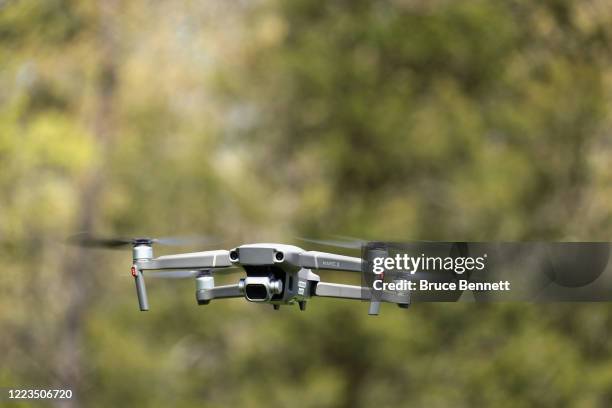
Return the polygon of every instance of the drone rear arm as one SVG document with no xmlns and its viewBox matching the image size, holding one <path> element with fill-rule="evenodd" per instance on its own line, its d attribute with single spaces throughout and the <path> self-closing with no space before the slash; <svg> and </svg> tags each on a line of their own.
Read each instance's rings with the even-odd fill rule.
<svg viewBox="0 0 612 408">
<path fill-rule="evenodd" d="M 213 286 L 209 288 L 197 290 L 196 295 L 197 300 L 199 304 L 207 304 L 210 300 L 214 299 L 231 298 L 243 297 L 244 295 L 239 285 L 237 284 L 233 284 L 231 285 Z"/>
</svg>

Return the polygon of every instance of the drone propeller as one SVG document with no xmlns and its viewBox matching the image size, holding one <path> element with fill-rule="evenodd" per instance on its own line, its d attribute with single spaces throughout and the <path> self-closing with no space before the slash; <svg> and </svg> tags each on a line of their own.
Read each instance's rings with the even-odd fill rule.
<svg viewBox="0 0 612 408">
<path fill-rule="evenodd" d="M 297 239 L 303 241 L 325 246 L 357 250 L 363 249 L 362 248 L 367 245 L 370 246 L 376 246 L 376 244 L 381 244 L 385 247 L 385 242 L 380 240 L 376 241 L 368 241 L 361 239 L 352 237 L 335 235 L 334 237 L 335 239 L 328 240 L 297 237 Z M 409 242 L 418 243 L 433 243 L 434 241 L 413 239 Z"/>
<path fill-rule="evenodd" d="M 361 249 L 363 245 L 367 245 L 367 241 L 359 240 L 346 237 L 336 237 L 340 239 L 328 240 L 315 239 L 300 237 L 296 238 L 302 241 L 316 244 L 326 246 L 342 248 L 349 249 Z"/>
<path fill-rule="evenodd" d="M 142 244 L 157 244 L 169 246 L 209 245 L 215 243 L 214 239 L 208 236 L 194 236 L 172 237 L 150 238 L 146 237 L 132 238 L 109 238 L 97 237 L 87 233 L 80 233 L 67 238 L 70 244 L 86 247 L 114 249 L 118 249 L 127 246 Z"/>
</svg>

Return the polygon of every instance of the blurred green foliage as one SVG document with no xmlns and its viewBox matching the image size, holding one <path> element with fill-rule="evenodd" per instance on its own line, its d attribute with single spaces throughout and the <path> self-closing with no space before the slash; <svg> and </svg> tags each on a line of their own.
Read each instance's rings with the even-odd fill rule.
<svg viewBox="0 0 612 408">
<path fill-rule="evenodd" d="M 306 314 L 290 308 L 279 311 L 237 300 L 196 307 L 191 282 L 149 282 L 151 312 L 139 314 L 129 273 L 130 253 L 82 252 L 62 244 L 64 238 L 85 226 L 102 233 L 127 235 L 211 233 L 220 238 L 224 247 L 261 240 L 291 242 L 295 236 L 352 235 L 367 239 L 518 240 L 609 240 L 612 223 L 610 160 L 612 8 L 604 1 L 366 1 L 261 1 L 252 3 L 116 1 L 86 2 L 17 0 L 0 2 L 0 380 L 0 385 L 70 385 L 78 397 L 71 406 L 302 406 L 306 407 L 409 406 L 437 407 L 456 406 L 609 406 L 612 400 L 611 313 L 608 305 L 416 304 L 408 312 L 386 305 L 378 318 L 368 317 L 366 304 L 319 299 L 310 303 Z"/>
</svg>

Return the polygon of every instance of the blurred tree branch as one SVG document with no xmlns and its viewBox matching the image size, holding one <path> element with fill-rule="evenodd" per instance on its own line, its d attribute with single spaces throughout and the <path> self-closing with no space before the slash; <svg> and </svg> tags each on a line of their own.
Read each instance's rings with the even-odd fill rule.
<svg viewBox="0 0 612 408">
<path fill-rule="evenodd" d="M 117 35 L 116 18 L 120 12 L 117 0 L 99 0 L 98 4 L 99 12 L 98 31 L 96 40 L 99 64 L 95 86 L 95 107 L 92 130 L 95 150 L 99 158 L 97 165 L 91 168 L 81 184 L 78 204 L 77 225 L 78 231 L 93 231 L 100 209 L 100 203 L 104 193 L 106 168 L 110 165 L 107 161 L 116 135 L 116 123 L 115 96 L 117 88 Z M 62 268 L 65 299 L 66 303 L 65 316 L 58 329 L 60 334 L 57 357 L 57 375 L 60 386 L 72 387 L 75 398 L 58 402 L 59 406 L 67 407 L 80 406 L 82 397 L 85 357 L 83 339 L 84 324 L 98 289 L 96 273 L 100 271 L 96 264 L 96 258 L 85 248 L 76 246 L 67 258 Z"/>
</svg>

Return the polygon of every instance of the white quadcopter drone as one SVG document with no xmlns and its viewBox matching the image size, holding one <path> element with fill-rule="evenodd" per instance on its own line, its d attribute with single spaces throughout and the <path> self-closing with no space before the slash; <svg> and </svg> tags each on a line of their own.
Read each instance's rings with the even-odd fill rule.
<svg viewBox="0 0 612 408">
<path fill-rule="evenodd" d="M 395 303 L 406 309 L 410 304 L 410 293 L 402 295 L 391 293 L 373 294 L 369 287 L 323 282 L 314 271 L 325 270 L 343 271 L 360 273 L 364 271 L 369 259 L 379 255 L 383 249 L 365 251 L 364 259 L 325 252 L 309 251 L 292 245 L 269 243 L 248 244 L 239 246 L 229 250 L 216 250 L 168 255 L 153 257 L 153 243 L 174 244 L 180 243 L 180 239 L 167 238 L 103 239 L 83 235 L 72 238 L 71 242 L 84 246 L 114 248 L 131 245 L 133 257 L 131 273 L 135 281 L 139 306 L 141 311 L 148 311 L 149 307 L 144 278 L 147 275 L 166 278 L 195 278 L 196 300 L 199 305 L 206 305 L 213 299 L 236 298 L 242 297 L 251 302 L 272 304 L 276 311 L 283 305 L 291 305 L 297 303 L 301 311 L 305 310 L 307 300 L 314 296 L 370 301 L 369 315 L 378 315 L 381 301 Z M 234 284 L 215 286 L 214 274 L 223 273 L 234 267 L 241 267 L 247 275 Z"/>
</svg>

